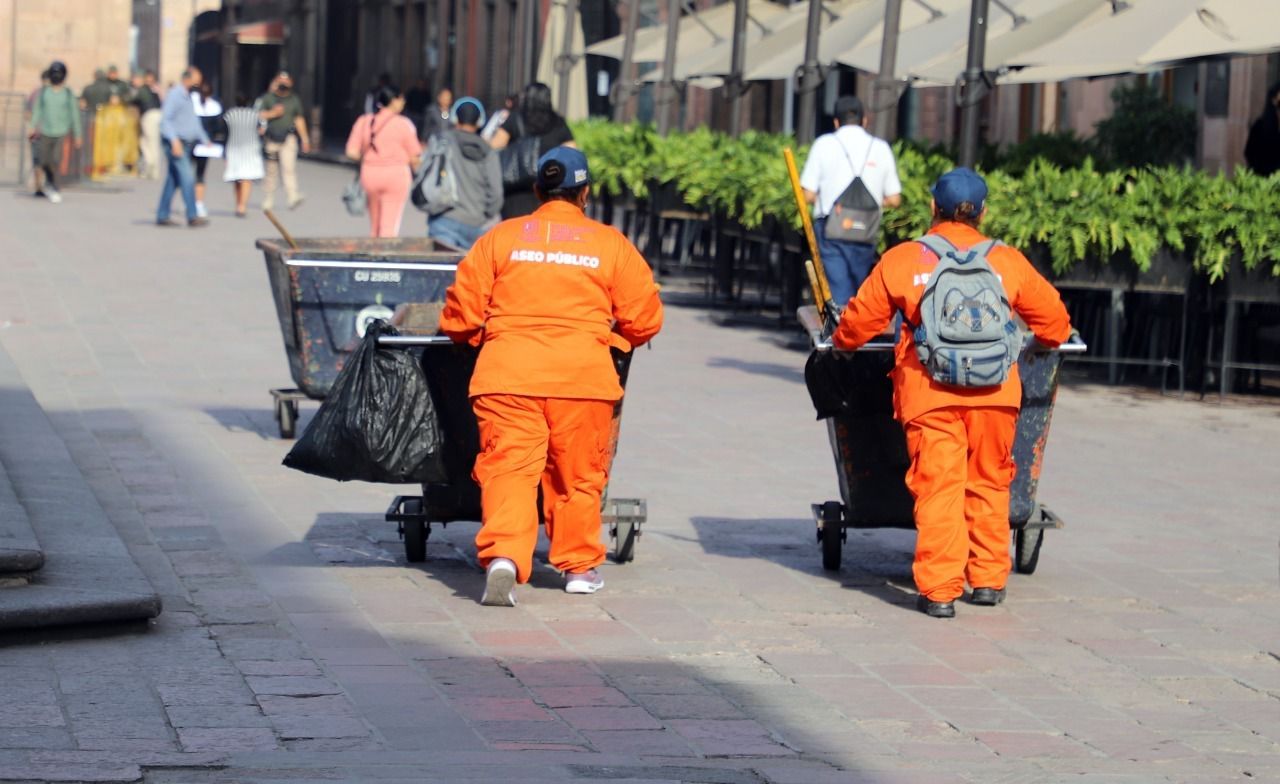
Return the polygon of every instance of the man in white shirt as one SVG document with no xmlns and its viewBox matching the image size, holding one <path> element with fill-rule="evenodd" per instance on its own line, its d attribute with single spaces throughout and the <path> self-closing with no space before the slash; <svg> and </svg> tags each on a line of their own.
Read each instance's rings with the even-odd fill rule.
<svg viewBox="0 0 1280 784">
<path fill-rule="evenodd" d="M 862 127 L 864 112 L 862 102 L 855 96 L 842 96 L 835 103 L 835 132 L 820 136 L 812 145 L 800 177 L 807 202 L 814 204 L 814 230 L 834 301 L 841 309 L 856 294 L 875 262 L 875 242 L 857 242 L 829 239 L 825 236 L 826 220 L 842 193 L 859 177 L 873 198 L 884 208 L 897 207 L 901 202 L 901 187 L 892 150 L 887 142 L 873 136 Z"/>
</svg>

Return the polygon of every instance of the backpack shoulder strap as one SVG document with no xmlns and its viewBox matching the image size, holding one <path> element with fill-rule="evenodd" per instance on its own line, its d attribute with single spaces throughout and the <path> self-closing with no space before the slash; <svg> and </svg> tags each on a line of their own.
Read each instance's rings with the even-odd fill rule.
<svg viewBox="0 0 1280 784">
<path fill-rule="evenodd" d="M 915 240 L 935 255 L 940 260 L 949 253 L 957 252 L 958 248 L 943 236 L 938 234 L 927 234 Z"/>
</svg>

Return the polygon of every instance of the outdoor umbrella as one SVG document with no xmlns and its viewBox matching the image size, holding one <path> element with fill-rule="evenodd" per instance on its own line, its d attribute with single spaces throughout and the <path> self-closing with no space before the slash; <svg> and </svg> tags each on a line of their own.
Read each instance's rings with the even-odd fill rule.
<svg viewBox="0 0 1280 784">
<path fill-rule="evenodd" d="M 807 31 L 807 2 L 793 8 L 785 23 L 748 50 L 746 56 L 745 77 L 748 81 L 790 79 L 803 64 Z M 822 14 L 817 60 L 819 64 L 830 64 L 843 42 L 864 37 L 882 23 L 885 9 L 884 0 L 844 0 L 824 3 L 826 11 Z M 904 19 L 912 15 L 907 6 L 915 3 L 905 3 L 903 9 Z"/>
<path fill-rule="evenodd" d="M 1184 60 L 1217 55 L 1264 52 L 1280 49 L 1280 27 L 1275 24 L 1280 5 L 1274 0 L 1130 0 L 1120 3 L 1098 0 L 1096 10 L 1068 33 L 1018 56 L 1021 65 L 1076 70 L 1081 76 L 1114 73 L 1118 64 L 1128 64 L 1122 70 L 1141 71 Z"/>
<path fill-rule="evenodd" d="M 560 76 L 555 66 L 556 58 L 562 53 L 565 35 L 566 0 L 553 0 L 546 24 L 537 66 L 537 80 L 550 86 L 552 91 L 552 106 L 559 106 Z M 564 118 L 571 121 L 585 119 L 589 113 L 587 90 L 587 71 L 585 58 L 578 54 L 569 75 L 569 98 Z M 585 43 L 579 16 L 575 23 L 573 34 L 573 51 L 582 53 Z"/>
<path fill-rule="evenodd" d="M 731 43 L 734 11 L 733 2 L 726 2 L 711 8 L 681 17 L 678 30 L 677 63 L 716 45 Z M 666 24 L 640 28 L 635 37 L 634 62 L 661 62 L 665 55 Z M 753 28 L 758 31 L 777 17 L 788 13 L 787 7 L 769 0 L 749 0 L 747 29 L 750 35 Z M 620 35 L 594 44 L 586 49 L 587 53 L 618 59 L 622 57 L 625 36 Z"/>
</svg>

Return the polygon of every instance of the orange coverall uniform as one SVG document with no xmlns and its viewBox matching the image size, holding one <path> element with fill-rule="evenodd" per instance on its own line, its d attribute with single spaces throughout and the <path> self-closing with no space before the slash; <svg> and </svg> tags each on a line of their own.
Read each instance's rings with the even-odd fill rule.
<svg viewBox="0 0 1280 784">
<path fill-rule="evenodd" d="M 601 499 L 609 476 L 613 411 L 623 394 L 609 347 L 630 349 L 645 343 L 661 329 L 663 309 L 648 263 L 619 231 L 587 218 L 575 204 L 553 199 L 530 215 L 505 221 L 481 237 L 459 265 L 455 282 L 448 290 L 440 329 L 455 341 L 482 346 L 469 389 L 480 432 L 481 449 L 472 474 L 481 487 L 483 523 L 475 541 L 482 567 L 498 556 L 514 561 L 520 584 L 529 580 L 538 532 L 537 490 L 541 482 L 552 566 L 565 572 L 582 572 L 603 563 L 606 549 L 601 541 Z"/>
<path fill-rule="evenodd" d="M 905 480 L 915 500 L 914 515 L 918 533 L 913 572 L 918 591 L 933 602 L 950 602 L 962 595 L 966 578 L 972 587 L 1003 589 L 1011 567 L 1009 519 L 1010 488 L 1015 469 L 1011 453 L 1022 389 L 1016 364 L 1005 384 L 990 388 L 957 388 L 935 383 L 919 361 L 910 328 L 905 322 L 897 345 L 893 381 L 895 416 L 904 426 L 911 465 Z M 918 242 L 906 242 L 887 252 L 845 310 L 832 341 L 838 349 L 853 350 L 884 330 L 898 310 L 908 322 L 918 324 L 920 300 L 938 258 Z M 1071 329 L 1067 312 L 1055 288 L 1039 274 L 1019 251 L 1001 244 L 988 255 L 989 262 L 1002 281 L 1011 307 L 1020 315 L 1041 342 L 1054 347 L 1069 338 Z M 962 251 L 987 239 L 977 230 L 960 222 L 940 222 L 929 233 L 941 235 Z"/>
</svg>

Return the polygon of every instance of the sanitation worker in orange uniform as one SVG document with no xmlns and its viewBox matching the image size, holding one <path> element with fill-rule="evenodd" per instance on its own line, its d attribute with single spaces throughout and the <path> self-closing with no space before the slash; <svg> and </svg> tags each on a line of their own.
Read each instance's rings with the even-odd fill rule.
<svg viewBox="0 0 1280 784">
<path fill-rule="evenodd" d="M 913 325 L 921 325 L 921 299 L 940 257 L 916 240 L 889 250 L 850 302 L 832 338 L 836 349 L 853 350 L 884 330 L 898 311 L 905 316 L 893 373 L 895 415 L 904 427 L 911 464 L 905 480 L 915 500 L 914 513 L 918 534 L 913 570 L 919 610 L 933 617 L 955 617 L 954 601 L 963 595 L 966 581 L 972 588 L 971 603 L 992 606 L 1004 600 L 1011 566 L 1009 514 L 1010 488 L 1015 469 L 1011 453 L 1022 387 L 1014 364 L 1003 384 L 961 387 L 940 383 L 927 371 L 917 354 Z M 1020 315 L 1039 341 L 1052 348 L 1067 340 L 1071 333 L 1069 318 L 1057 292 L 1018 250 L 997 244 L 985 257 L 1002 284 L 1010 309 Z M 986 211 L 986 181 L 966 167 L 944 174 L 933 187 L 933 224 L 929 234 L 944 237 L 961 255 L 988 239 L 977 229 Z"/>
<path fill-rule="evenodd" d="M 531 215 L 505 221 L 481 237 L 460 264 L 441 318 L 441 330 L 455 341 L 481 346 L 469 391 L 479 426 L 481 449 L 472 474 L 481 487 L 483 520 L 475 544 L 487 576 L 482 605 L 515 606 L 514 585 L 529 581 L 538 533 L 537 493 L 541 483 L 552 566 L 564 573 L 567 593 L 592 594 L 604 585 L 596 568 L 606 559 L 601 536 L 601 504 L 610 461 L 613 412 L 623 393 L 609 348 L 630 350 L 649 341 L 662 327 L 663 308 L 648 263 L 619 231 L 584 216 L 591 181 L 586 157 L 576 149 L 558 146 L 541 157 L 534 190 L 543 204 Z"/>
</svg>

